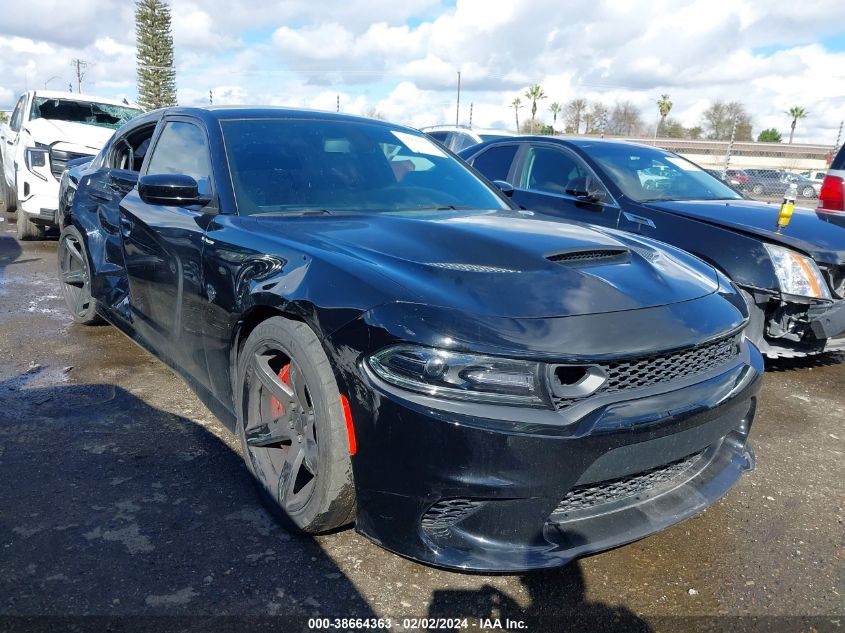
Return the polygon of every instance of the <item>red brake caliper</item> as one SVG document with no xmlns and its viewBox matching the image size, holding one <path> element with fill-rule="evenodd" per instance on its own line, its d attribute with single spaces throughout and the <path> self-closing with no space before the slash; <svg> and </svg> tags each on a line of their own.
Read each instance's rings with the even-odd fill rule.
<svg viewBox="0 0 845 633">
<path fill-rule="evenodd" d="M 271 410 L 271 415 L 277 418 L 285 414 L 286 409 L 284 404 L 279 401 L 275 396 L 271 396 L 270 402 Z M 279 372 L 278 376 L 282 382 L 290 386 L 290 363 L 288 363 Z"/>
</svg>

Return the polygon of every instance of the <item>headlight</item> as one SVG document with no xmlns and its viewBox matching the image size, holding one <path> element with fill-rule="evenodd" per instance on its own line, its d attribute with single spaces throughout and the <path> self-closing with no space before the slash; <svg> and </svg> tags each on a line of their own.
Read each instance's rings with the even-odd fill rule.
<svg viewBox="0 0 845 633">
<path fill-rule="evenodd" d="M 765 244 L 779 281 L 780 289 L 782 293 L 824 299 L 831 299 L 831 295 L 826 283 L 818 267 L 813 259 L 786 248 L 769 244 Z"/>
<path fill-rule="evenodd" d="M 370 368 L 382 379 L 394 385 L 432 396 L 463 400 L 540 407 L 546 407 L 544 380 L 539 363 L 464 353 L 411 345 L 396 345 L 381 350 L 367 359 Z"/>
<path fill-rule="evenodd" d="M 46 169 L 48 162 L 49 148 L 39 143 L 35 148 L 25 148 L 25 162 L 28 170 L 41 179 L 46 180 L 44 176 L 36 171 L 37 168 Z"/>
</svg>

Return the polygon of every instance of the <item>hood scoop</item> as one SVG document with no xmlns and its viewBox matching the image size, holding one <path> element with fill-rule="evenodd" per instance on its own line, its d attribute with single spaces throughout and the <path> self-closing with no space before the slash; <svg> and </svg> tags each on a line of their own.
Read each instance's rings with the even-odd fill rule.
<svg viewBox="0 0 845 633">
<path fill-rule="evenodd" d="M 604 248 L 602 249 L 587 249 L 573 250 L 549 255 L 545 258 L 550 261 L 562 264 L 585 265 L 617 263 L 626 260 L 629 254 L 628 249 L 620 248 Z"/>
</svg>

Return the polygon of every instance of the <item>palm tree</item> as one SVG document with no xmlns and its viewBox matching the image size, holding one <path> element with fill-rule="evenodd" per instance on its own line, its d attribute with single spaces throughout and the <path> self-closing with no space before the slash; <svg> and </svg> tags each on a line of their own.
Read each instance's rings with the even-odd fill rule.
<svg viewBox="0 0 845 633">
<path fill-rule="evenodd" d="M 553 132 L 556 125 L 556 121 L 558 113 L 560 113 L 563 107 L 557 102 L 553 102 L 549 107 L 550 112 L 553 114 Z"/>
<path fill-rule="evenodd" d="M 532 115 L 531 120 L 531 133 L 534 134 L 534 124 L 537 108 L 537 101 L 544 99 L 547 97 L 539 84 L 534 84 L 527 89 L 524 96 L 531 101 L 531 111 Z"/>
<path fill-rule="evenodd" d="M 658 126 L 658 130 L 664 125 L 665 121 L 673 106 L 672 102 L 669 98 L 669 94 L 662 94 L 657 102 L 658 110 L 659 108 L 660 120 Z"/>
<path fill-rule="evenodd" d="M 521 99 L 517 96 L 511 104 L 511 107 L 513 107 L 515 111 L 516 129 L 517 133 L 519 133 L 519 124 L 518 111 L 522 106 Z"/>
<path fill-rule="evenodd" d="M 792 118 L 790 135 L 788 143 L 791 144 L 793 140 L 794 133 L 798 119 L 805 119 L 810 114 L 804 107 L 798 106 L 792 106 L 789 110 L 784 112 Z"/>
</svg>

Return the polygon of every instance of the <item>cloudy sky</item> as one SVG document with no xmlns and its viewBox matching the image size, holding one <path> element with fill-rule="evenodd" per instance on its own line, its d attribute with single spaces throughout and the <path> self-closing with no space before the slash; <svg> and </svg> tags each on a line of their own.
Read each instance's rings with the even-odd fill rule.
<svg viewBox="0 0 845 633">
<path fill-rule="evenodd" d="M 797 127 L 795 142 L 834 143 L 845 112 L 845 2 L 841 0 L 730 0 L 518 0 L 405 0 L 396 3 L 359 0 L 294 0 L 257 2 L 240 0 L 171 0 L 179 103 L 205 104 L 212 89 L 215 103 L 270 103 L 335 110 L 338 94 L 343 112 L 364 113 L 375 109 L 393 121 L 419 126 L 454 122 L 457 72 L 462 72 L 461 123 L 468 122 L 470 102 L 475 126 L 512 127 L 513 112 L 507 105 L 531 83 L 540 83 L 550 98 L 541 104 L 539 116 L 550 123 L 549 102 L 581 97 L 605 101 L 631 100 L 641 107 L 647 119 L 657 117 L 656 98 L 667 92 L 675 104 L 672 115 L 688 126 L 697 124 L 705 107 L 715 99 L 743 101 L 754 117 L 754 133 L 771 126 L 788 135 L 789 119 L 782 111 L 796 104 L 806 107 L 811 115 Z M 127 1 L 77 0 L 71 3 L 30 0 L 4 3 L 0 25 L 0 109 L 11 109 L 18 94 L 28 88 L 64 89 L 73 78 L 72 58 L 88 61 L 84 92 L 135 99 L 133 3 Z"/>
</svg>

